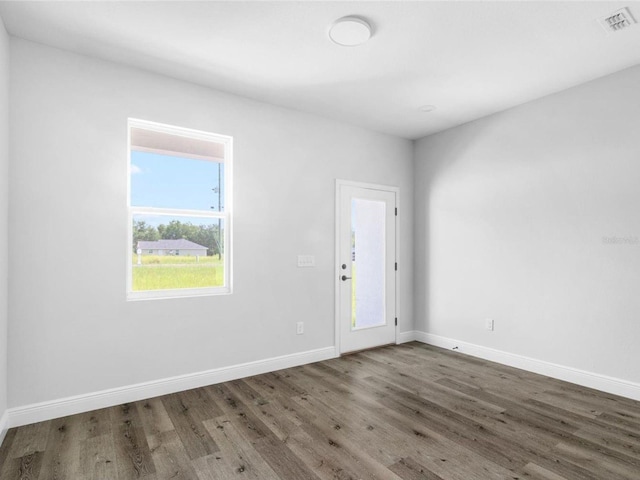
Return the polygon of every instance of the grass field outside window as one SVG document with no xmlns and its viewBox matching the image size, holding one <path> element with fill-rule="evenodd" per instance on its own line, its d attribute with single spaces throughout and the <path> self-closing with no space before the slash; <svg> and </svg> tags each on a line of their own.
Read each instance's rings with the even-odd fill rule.
<svg viewBox="0 0 640 480">
<path fill-rule="evenodd" d="M 191 256 L 141 255 L 141 262 L 140 266 L 135 255 L 133 259 L 132 271 L 133 287 L 134 291 L 147 290 L 161 290 L 181 288 L 196 288 L 219 287 L 224 285 L 224 256 L 219 259 L 218 256 L 203 256 L 199 257 Z"/>
</svg>

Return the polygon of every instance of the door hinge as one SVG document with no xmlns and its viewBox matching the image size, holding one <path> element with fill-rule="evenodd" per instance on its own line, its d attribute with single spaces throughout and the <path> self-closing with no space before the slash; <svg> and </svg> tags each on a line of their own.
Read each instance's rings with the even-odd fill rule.
<svg viewBox="0 0 640 480">
<path fill-rule="evenodd" d="M 395 262 L 395 271 L 399 270 L 398 269 L 398 264 L 399 263 Z"/>
<path fill-rule="evenodd" d="M 398 320 L 396 316 L 395 321 L 395 326 L 399 325 L 398 324 Z"/>
<path fill-rule="evenodd" d="M 398 214 L 398 209 L 396 206 L 395 211 L 395 216 L 399 215 Z"/>
</svg>

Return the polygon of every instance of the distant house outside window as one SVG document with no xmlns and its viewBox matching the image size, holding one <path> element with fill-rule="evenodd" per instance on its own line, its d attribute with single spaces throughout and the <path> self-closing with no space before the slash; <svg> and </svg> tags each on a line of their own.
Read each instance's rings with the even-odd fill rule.
<svg viewBox="0 0 640 480">
<path fill-rule="evenodd" d="M 232 137 L 139 120 L 129 119 L 129 134 L 128 225 L 129 223 L 127 298 L 131 300 L 231 293 L 231 189 Z"/>
</svg>

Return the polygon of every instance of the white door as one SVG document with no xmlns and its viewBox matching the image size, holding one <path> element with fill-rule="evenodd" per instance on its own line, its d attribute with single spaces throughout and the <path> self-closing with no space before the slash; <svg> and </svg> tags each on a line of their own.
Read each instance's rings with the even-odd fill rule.
<svg viewBox="0 0 640 480">
<path fill-rule="evenodd" d="M 350 352 L 396 342 L 396 193 L 394 189 L 382 190 L 386 187 L 362 187 L 338 182 L 337 235 L 338 282 L 337 291 L 338 297 L 337 334 L 340 353 Z"/>
</svg>

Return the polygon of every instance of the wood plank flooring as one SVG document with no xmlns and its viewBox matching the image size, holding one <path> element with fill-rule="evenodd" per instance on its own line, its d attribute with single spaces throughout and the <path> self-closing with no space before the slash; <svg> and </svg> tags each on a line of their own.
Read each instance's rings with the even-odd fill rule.
<svg viewBox="0 0 640 480">
<path fill-rule="evenodd" d="M 640 402 L 611 395 L 418 343 L 411 343 L 362 352 L 341 358 L 30 425 L 10 430 L 0 449 L 0 479 L 79 480 L 109 479 L 277 480 L 336 479 L 431 480 L 533 479 L 544 480 L 640 480 Z"/>
</svg>

